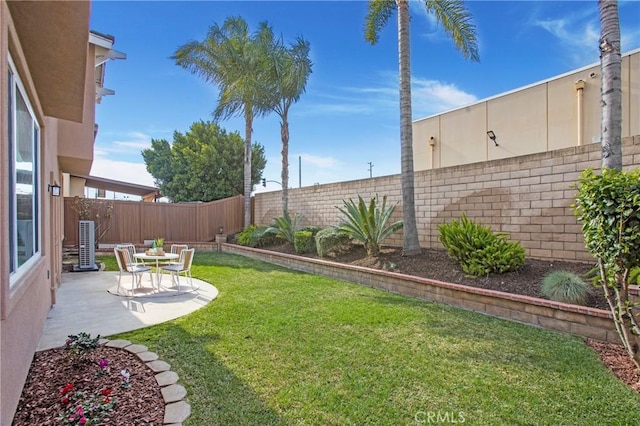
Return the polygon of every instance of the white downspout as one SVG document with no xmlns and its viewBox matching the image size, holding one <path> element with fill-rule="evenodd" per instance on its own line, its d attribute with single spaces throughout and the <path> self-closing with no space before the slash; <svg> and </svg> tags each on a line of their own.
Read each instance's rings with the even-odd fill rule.
<svg viewBox="0 0 640 426">
<path fill-rule="evenodd" d="M 575 82 L 575 86 L 577 99 L 577 145 L 579 146 L 583 145 L 583 100 L 584 96 L 585 80 L 580 79 Z"/>
</svg>

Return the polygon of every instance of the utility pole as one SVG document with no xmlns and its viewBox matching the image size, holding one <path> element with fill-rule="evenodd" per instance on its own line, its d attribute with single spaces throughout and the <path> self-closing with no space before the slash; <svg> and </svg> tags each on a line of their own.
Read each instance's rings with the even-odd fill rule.
<svg viewBox="0 0 640 426">
<path fill-rule="evenodd" d="M 373 162 L 368 162 L 369 168 L 370 178 L 372 178 L 372 168 L 375 166 L 371 163 Z"/>
<path fill-rule="evenodd" d="M 299 188 L 301 188 L 301 180 L 302 176 L 301 163 L 301 156 L 299 156 Z"/>
</svg>

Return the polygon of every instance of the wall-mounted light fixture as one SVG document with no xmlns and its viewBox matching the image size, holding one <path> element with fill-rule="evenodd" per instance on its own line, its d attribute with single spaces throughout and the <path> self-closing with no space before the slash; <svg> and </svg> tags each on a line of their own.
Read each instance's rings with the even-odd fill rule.
<svg viewBox="0 0 640 426">
<path fill-rule="evenodd" d="M 487 136 L 494 142 L 495 146 L 499 146 L 496 140 L 497 138 L 494 132 L 495 131 L 490 130 L 487 132 Z"/>
<path fill-rule="evenodd" d="M 432 147 L 434 147 L 436 143 L 435 139 L 432 135 L 429 140 L 429 145 Z"/>
<path fill-rule="evenodd" d="M 59 197 L 61 194 L 61 186 L 56 184 L 51 185 L 50 183 L 48 186 L 48 190 L 53 197 Z"/>
</svg>

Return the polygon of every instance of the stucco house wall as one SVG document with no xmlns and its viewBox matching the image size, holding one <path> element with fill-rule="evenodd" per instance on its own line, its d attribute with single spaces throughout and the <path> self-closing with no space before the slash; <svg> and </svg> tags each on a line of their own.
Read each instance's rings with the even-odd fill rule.
<svg viewBox="0 0 640 426">
<path fill-rule="evenodd" d="M 413 126 L 414 170 L 418 171 L 518 156 L 599 142 L 600 128 L 600 98 L 601 76 L 599 64 L 595 64 L 562 75 L 446 112 L 415 120 Z M 622 137 L 640 134 L 640 49 L 622 56 L 622 79 L 623 105 Z M 495 132 L 497 145 L 486 135 L 490 130 Z"/>
<path fill-rule="evenodd" d="M 11 424 L 33 355 L 40 339 L 48 311 L 55 302 L 55 293 L 61 279 L 63 227 L 63 197 L 52 197 L 48 185 L 64 186 L 63 173 L 89 172 L 93 156 L 96 94 L 95 47 L 89 41 L 90 1 L 30 2 L 0 0 L 0 88 L 0 130 L 0 254 L 0 425 Z M 22 160 L 19 168 L 14 157 L 20 154 L 10 152 L 13 143 L 8 134 L 19 132 L 8 117 L 16 115 L 10 100 L 13 92 L 6 87 L 16 89 L 28 105 L 30 119 L 36 124 L 38 160 Z M 33 254 L 16 263 L 17 251 L 22 250 L 22 239 L 14 234 L 20 227 L 20 212 L 13 217 L 11 203 L 19 185 L 27 185 L 31 199 L 38 207 L 28 221 L 35 223 L 36 234 Z M 24 161 L 35 163 L 35 182 L 20 182 L 19 172 L 24 172 Z"/>
</svg>

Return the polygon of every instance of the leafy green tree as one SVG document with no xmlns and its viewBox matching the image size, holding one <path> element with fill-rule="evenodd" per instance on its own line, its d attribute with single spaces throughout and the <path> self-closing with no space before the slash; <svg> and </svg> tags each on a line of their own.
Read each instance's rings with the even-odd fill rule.
<svg viewBox="0 0 640 426">
<path fill-rule="evenodd" d="M 268 92 L 272 94 L 272 110 L 281 118 L 282 164 L 281 178 L 282 188 L 282 201 L 283 215 L 287 214 L 288 208 L 289 166 L 288 162 L 289 144 L 289 130 L 288 115 L 290 107 L 300 99 L 312 70 L 312 63 L 309 58 L 310 44 L 299 36 L 294 43 L 286 46 L 282 40 L 274 38 L 272 29 L 264 22 L 260 32 L 262 42 L 265 50 L 270 90 Z"/>
<path fill-rule="evenodd" d="M 635 301 L 630 292 L 632 270 L 640 265 L 640 170 L 636 169 L 629 172 L 625 172 L 612 168 L 603 168 L 601 174 L 597 175 L 590 169 L 584 170 L 581 175 L 575 207 L 575 212 L 582 226 L 586 249 L 598 259 L 598 267 L 600 274 L 599 282 L 613 318 L 614 324 L 625 349 L 636 366 L 640 368 L 640 319 L 638 315 L 639 304 Z"/>
<path fill-rule="evenodd" d="M 255 117 L 260 117 L 271 111 L 270 96 L 266 82 L 266 70 L 263 51 L 258 40 L 264 36 L 259 33 L 267 30 L 263 25 L 258 33 L 251 35 L 246 21 L 241 17 L 228 17 L 221 27 L 214 23 L 203 41 L 192 41 L 180 46 L 172 57 L 178 65 L 216 85 L 219 89 L 218 104 L 213 114 L 216 120 L 239 116 L 244 116 L 245 122 L 244 175 L 244 227 L 249 226 L 251 219 L 251 193 L 253 188 L 252 171 L 252 124 Z"/>
<path fill-rule="evenodd" d="M 244 141 L 237 132 L 228 133 L 213 122 L 198 121 L 192 124 L 189 131 L 184 134 L 178 131 L 174 132 L 172 145 L 165 140 L 152 140 L 152 147 L 141 152 L 149 172 L 153 177 L 162 194 L 175 202 L 196 201 L 210 201 L 225 198 L 243 193 L 243 165 Z M 259 182 L 266 163 L 263 147 L 259 144 L 252 144 L 252 185 Z"/>
<path fill-rule="evenodd" d="M 368 0 L 368 13 L 366 17 L 365 39 L 372 44 L 377 43 L 380 30 L 385 26 L 395 10 L 398 10 L 398 36 L 400 103 L 401 176 L 404 230 L 403 241 L 403 254 L 408 255 L 415 255 L 420 253 L 415 212 L 412 136 L 411 85 L 410 75 L 409 0 Z M 461 0 L 424 0 L 424 4 L 428 12 L 433 14 L 438 22 L 452 39 L 457 49 L 461 51 L 466 58 L 477 61 L 478 57 L 475 27 L 471 21 L 471 16 Z"/>
<path fill-rule="evenodd" d="M 617 0 L 598 0 L 601 29 L 600 46 L 601 60 L 601 150 L 602 166 L 619 170 L 622 170 L 622 105 L 621 68 L 621 54 L 620 31 Z"/>
</svg>

